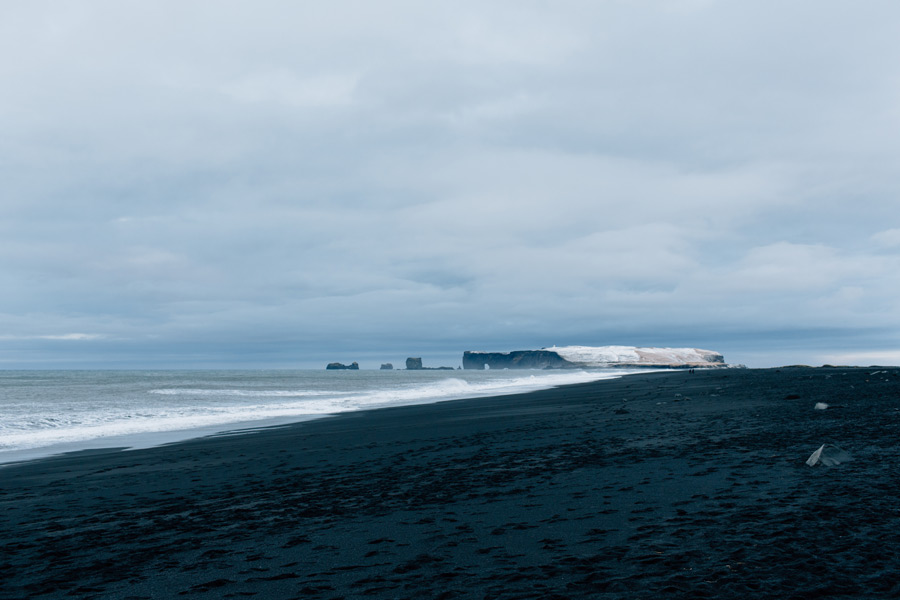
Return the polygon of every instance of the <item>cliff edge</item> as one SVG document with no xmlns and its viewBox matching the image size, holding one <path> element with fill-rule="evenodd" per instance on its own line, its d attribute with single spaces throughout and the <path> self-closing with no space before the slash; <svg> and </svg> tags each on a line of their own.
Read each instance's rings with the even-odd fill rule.
<svg viewBox="0 0 900 600">
<path fill-rule="evenodd" d="M 537 350 L 528 350 L 508 352 L 479 352 L 465 351 L 463 357 L 463 368 L 481 370 L 486 368 L 495 369 L 556 369 L 579 368 L 711 368 L 727 366 L 722 354 L 714 351 L 692 348 L 667 348 L 616 346 L 570 346 L 554 347 Z"/>
</svg>

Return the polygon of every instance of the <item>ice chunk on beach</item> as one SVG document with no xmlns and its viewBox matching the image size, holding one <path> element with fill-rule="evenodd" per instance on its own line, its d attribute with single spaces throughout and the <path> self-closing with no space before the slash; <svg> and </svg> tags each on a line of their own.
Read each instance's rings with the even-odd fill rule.
<svg viewBox="0 0 900 600">
<path fill-rule="evenodd" d="M 814 407 L 815 410 L 825 410 L 829 408 L 829 404 L 821 402 L 817 402 Z"/>
<path fill-rule="evenodd" d="M 827 466 L 834 466 L 842 463 L 849 462 L 852 458 L 850 454 L 837 446 L 832 444 L 823 444 L 820 448 L 813 452 L 805 463 L 810 466 L 822 465 Z"/>
</svg>

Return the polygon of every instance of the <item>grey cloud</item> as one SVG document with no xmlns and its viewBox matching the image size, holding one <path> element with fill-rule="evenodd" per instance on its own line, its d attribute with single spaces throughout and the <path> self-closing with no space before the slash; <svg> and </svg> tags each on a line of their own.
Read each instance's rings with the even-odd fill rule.
<svg viewBox="0 0 900 600">
<path fill-rule="evenodd" d="M 341 1 L 320 6 L 274 1 L 197 3 L 38 2 L 0 8 L 0 101 L 2 193 L 0 229 L 0 327 L 8 336 L 0 357 L 14 365 L 20 341 L 30 364 L 71 359 L 101 365 L 115 354 L 130 362 L 220 364 L 318 362 L 318 353 L 400 349 L 417 345 L 438 353 L 489 345 L 495 349 L 573 343 L 646 343 L 721 347 L 765 364 L 759 349 L 767 339 L 799 356 L 897 349 L 897 244 L 898 146 L 896 6 L 884 1 L 855 6 L 834 2 L 732 4 L 724 2 L 594 3 L 377 3 Z M 78 333 L 91 339 L 46 339 Z"/>
</svg>

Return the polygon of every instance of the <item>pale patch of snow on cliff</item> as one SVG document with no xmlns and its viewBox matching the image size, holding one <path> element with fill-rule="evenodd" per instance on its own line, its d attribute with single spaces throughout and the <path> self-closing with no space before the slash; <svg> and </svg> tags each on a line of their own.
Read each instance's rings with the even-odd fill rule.
<svg viewBox="0 0 900 600">
<path fill-rule="evenodd" d="M 544 349 L 556 353 L 565 360 L 584 366 L 604 366 L 612 364 L 631 363 L 669 365 L 702 364 L 721 361 L 721 355 L 714 351 L 692 348 L 646 348 L 627 346 L 604 346 L 600 347 L 580 346 L 572 346 L 558 347 L 554 346 Z"/>
</svg>

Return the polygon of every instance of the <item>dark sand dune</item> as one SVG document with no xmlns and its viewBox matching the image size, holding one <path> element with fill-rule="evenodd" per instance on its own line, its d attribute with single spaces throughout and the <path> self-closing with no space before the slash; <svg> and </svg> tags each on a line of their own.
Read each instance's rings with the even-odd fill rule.
<svg viewBox="0 0 900 600">
<path fill-rule="evenodd" d="M 726 370 L 645 374 L 531 394 L 357 413 L 243 436 L 220 437 L 141 451 L 84 453 L 0 468 L 0 598 L 508 598 L 900 598 L 900 369 L 786 368 L 778 370 Z M 830 467 L 808 467 L 804 460 L 826 441 L 851 453 L 853 461 Z M 814 410 L 817 401 L 834 408 Z"/>
</svg>

